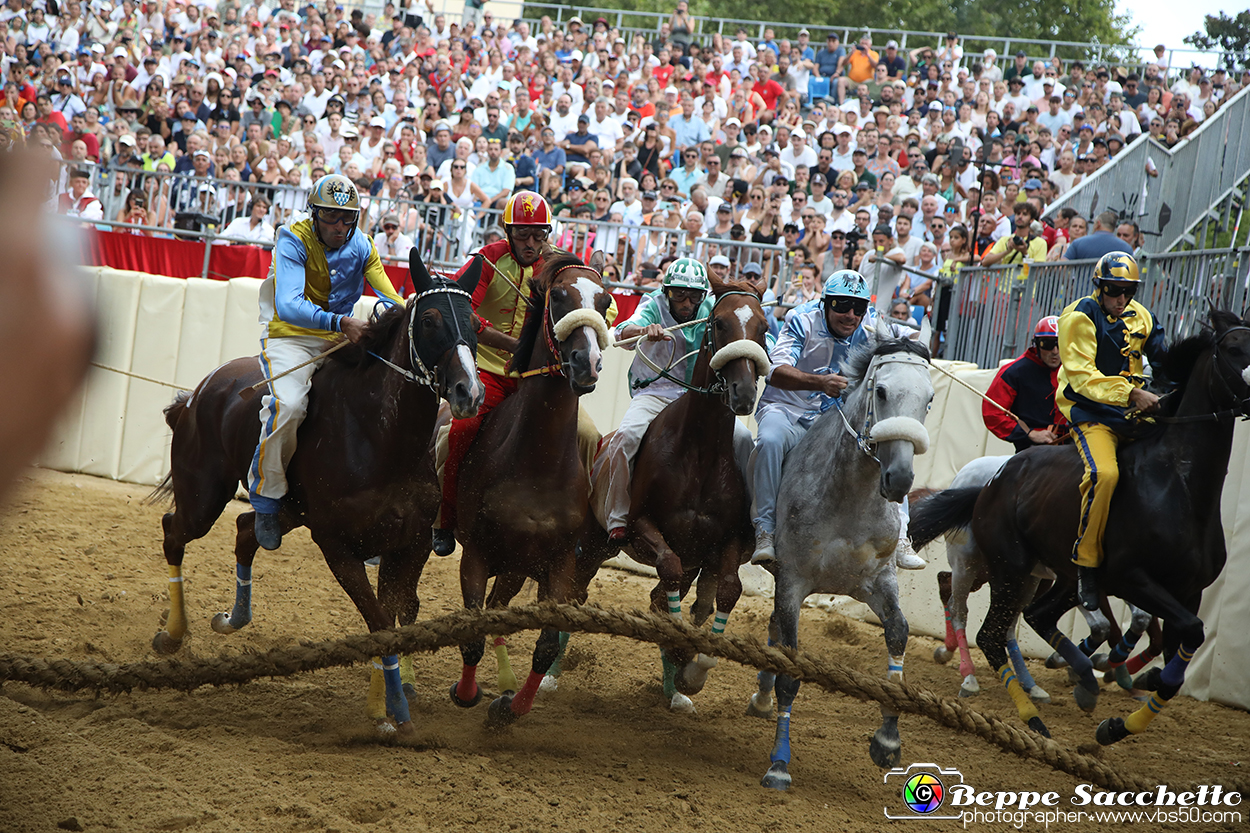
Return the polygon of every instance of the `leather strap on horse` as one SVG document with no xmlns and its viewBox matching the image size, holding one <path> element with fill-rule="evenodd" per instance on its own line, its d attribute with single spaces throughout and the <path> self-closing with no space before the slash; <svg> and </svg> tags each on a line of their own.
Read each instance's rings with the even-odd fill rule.
<svg viewBox="0 0 1250 833">
<path fill-rule="evenodd" d="M 670 648 L 680 646 L 752 667 L 776 672 L 866 701 L 875 701 L 899 712 L 925 716 L 949 728 L 973 734 L 994 745 L 1110 790 L 1155 791 L 1158 780 L 1122 770 L 1000 719 L 979 713 L 960 701 L 939 696 L 929 690 L 873 676 L 815 656 L 766 645 L 752 637 L 716 635 L 658 614 L 609 610 L 597 607 L 543 603 L 506 609 L 458 612 L 398 629 L 223 658 L 164 660 L 122 665 L 29 657 L 0 658 L 0 682 L 15 681 L 46 689 L 119 693 L 140 689 L 173 689 L 189 691 L 203 685 L 237 685 L 259 677 L 289 676 L 325 668 L 367 664 L 377 655 L 431 652 L 482 638 L 553 627 L 563 631 L 615 635 Z M 1250 782 L 1225 782 L 1224 787 L 1250 793 Z M 1197 789 L 1173 784 L 1174 791 Z"/>
</svg>

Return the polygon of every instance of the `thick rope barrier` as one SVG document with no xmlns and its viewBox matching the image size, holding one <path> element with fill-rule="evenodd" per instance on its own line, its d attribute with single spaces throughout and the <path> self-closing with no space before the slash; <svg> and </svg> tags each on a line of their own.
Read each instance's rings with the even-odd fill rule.
<svg viewBox="0 0 1250 833">
<path fill-rule="evenodd" d="M 262 677 L 285 677 L 327 668 L 364 664 L 377 655 L 427 653 L 486 637 L 547 628 L 573 632 L 621 636 L 671 649 L 680 647 L 788 676 L 866 701 L 874 701 L 900 713 L 921 715 L 952 729 L 973 734 L 998 747 L 1109 790 L 1154 791 L 1158 781 L 1113 767 L 1097 758 L 1065 747 L 1052 740 L 979 712 L 956 700 L 941 697 L 929 690 L 856 671 L 839 664 L 783 648 L 765 645 L 750 637 L 715 635 L 671 618 L 650 613 L 614 611 L 597 607 L 543 603 L 501 610 L 463 611 L 393 630 L 222 658 L 187 660 L 173 659 L 125 664 L 99 663 L 29 657 L 0 657 L 0 682 L 14 681 L 45 689 L 118 693 L 149 689 L 193 690 L 201 686 L 237 685 Z M 1247 794 L 1250 784 L 1224 784 Z"/>
</svg>

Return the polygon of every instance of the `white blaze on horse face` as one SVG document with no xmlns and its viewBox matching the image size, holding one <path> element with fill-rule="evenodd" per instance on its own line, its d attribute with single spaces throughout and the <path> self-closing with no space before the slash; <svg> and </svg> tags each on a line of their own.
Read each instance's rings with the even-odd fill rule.
<svg viewBox="0 0 1250 833">
<path fill-rule="evenodd" d="M 734 310 L 735 314 L 741 323 L 744 335 L 745 335 L 748 323 L 753 315 L 753 312 L 750 307 L 745 305 Z"/>
<path fill-rule="evenodd" d="M 457 345 L 457 356 L 467 377 L 470 381 L 469 397 L 471 401 L 476 401 L 482 392 L 480 380 L 473 355 L 466 344 Z"/>
<path fill-rule="evenodd" d="M 1242 372 L 1242 377 L 1244 382 L 1248 385 L 1250 385 L 1250 366 L 1247 366 Z"/>
<path fill-rule="evenodd" d="M 573 287 L 577 290 L 580 296 L 582 308 L 587 309 L 595 309 L 595 297 L 604 290 L 602 286 L 589 278 L 580 277 L 573 283 Z"/>
<path fill-rule="evenodd" d="M 588 325 L 582 328 L 587 341 L 590 366 L 598 371 L 602 355 L 599 346 L 597 334 L 593 328 Z"/>
</svg>

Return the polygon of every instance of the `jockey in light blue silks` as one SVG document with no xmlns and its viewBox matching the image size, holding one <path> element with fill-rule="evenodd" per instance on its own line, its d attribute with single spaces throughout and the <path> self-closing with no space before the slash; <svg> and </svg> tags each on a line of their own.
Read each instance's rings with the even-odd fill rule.
<svg viewBox="0 0 1250 833">
<path fill-rule="evenodd" d="M 621 340 L 642 336 L 641 340 L 626 348 L 645 355 L 655 367 L 666 368 L 669 376 L 690 384 L 707 325 L 701 323 L 668 333 L 664 330 L 711 315 L 713 304 L 707 272 L 702 263 L 686 256 L 671 263 L 666 271 L 661 288 L 645 296 L 629 319 L 617 325 L 614 338 Z M 612 541 L 624 540 L 630 505 L 630 485 L 633 463 L 648 427 L 658 414 L 687 391 L 678 382 L 662 376 L 646 364 L 641 356 L 635 356 L 629 372 L 631 403 L 597 464 L 608 466 L 605 526 Z M 750 433 L 740 421 L 735 424 L 735 457 L 745 461 L 753 442 Z"/>
<path fill-rule="evenodd" d="M 785 457 L 801 440 L 816 418 L 837 405 L 849 381 L 838 372 L 852 350 L 868 341 L 877 322 L 877 311 L 870 309 L 871 289 L 867 280 L 855 270 L 838 270 L 826 280 L 821 298 L 792 310 L 770 355 L 771 365 L 767 378 L 768 383 L 757 408 L 758 435 L 755 443 L 753 480 L 756 515 L 754 519 L 757 541 L 752 563 L 765 564 L 776 560 L 773 538 L 776 526 L 776 505 Z M 926 563 L 914 553 L 907 538 L 907 501 L 900 505 L 902 523 L 896 561 L 902 569 L 922 569 Z M 895 337 L 901 337 L 909 332 L 891 324 Z"/>
</svg>

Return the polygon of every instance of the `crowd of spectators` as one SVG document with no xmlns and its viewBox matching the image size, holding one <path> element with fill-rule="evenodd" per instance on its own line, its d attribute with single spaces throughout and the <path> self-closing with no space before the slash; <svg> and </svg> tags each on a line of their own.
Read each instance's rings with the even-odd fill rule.
<svg viewBox="0 0 1250 833">
<path fill-rule="evenodd" d="M 769 245 L 764 274 L 787 276 L 774 290 L 788 302 L 810 297 L 830 264 L 886 274 L 896 295 L 926 306 L 935 276 L 965 264 L 1056 258 L 1094 222 L 1067 211 L 1041 223 L 1046 207 L 1144 135 L 1170 146 L 1183 139 L 1250 80 L 1250 75 L 1148 64 L 1138 70 L 1072 61 L 965 52 L 957 33 L 904 53 L 892 39 L 880 47 L 867 35 L 844 45 L 836 33 L 800 31 L 795 40 L 715 34 L 699 41 L 684 1 L 652 35 L 617 31 L 606 20 L 500 21 L 473 3 L 461 21 L 434 12 L 432 0 L 401 0 L 376 17 L 329 2 L 298 7 L 297 0 L 206 3 L 177 0 L 9 0 L 0 15 L 7 32 L 2 61 L 6 82 L 0 124 L 11 142 L 36 145 L 68 163 L 52 197 L 62 213 L 142 225 L 139 234 L 214 224 L 233 237 L 263 242 L 302 209 L 307 187 L 323 173 L 344 173 L 369 194 L 362 223 L 386 253 L 403 259 L 405 248 L 438 235 L 469 247 L 510 193 L 526 187 L 543 193 L 566 223 L 555 242 L 566 249 L 606 252 L 612 277 L 645 285 L 699 237 L 727 241 L 723 254 L 737 268 L 732 240 Z"/>
</svg>

